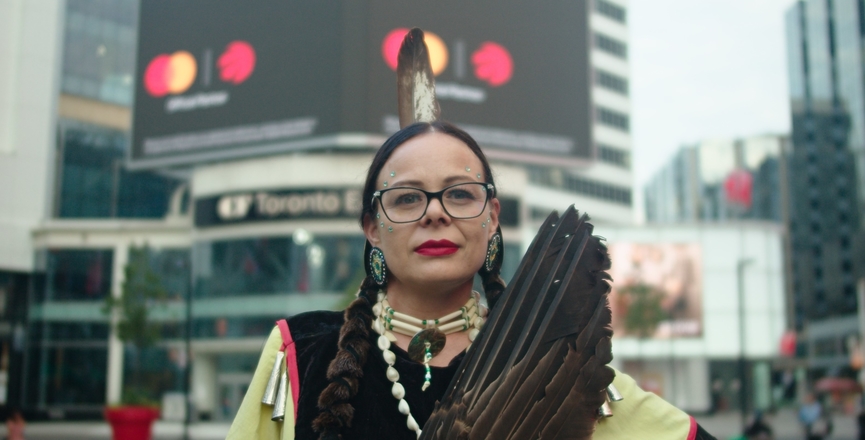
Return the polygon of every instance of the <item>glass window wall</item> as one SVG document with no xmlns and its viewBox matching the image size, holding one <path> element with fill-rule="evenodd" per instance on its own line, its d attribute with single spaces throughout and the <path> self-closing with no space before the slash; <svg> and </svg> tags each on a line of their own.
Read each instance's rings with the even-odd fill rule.
<svg viewBox="0 0 865 440">
<path fill-rule="evenodd" d="M 62 80 L 62 92 L 119 105 L 130 106 L 133 99 L 133 82 L 135 62 L 138 6 L 138 0 L 68 0 L 64 30 L 64 50 Z"/>
<path fill-rule="evenodd" d="M 149 171 L 132 172 L 126 169 L 124 164 L 129 143 L 129 135 L 123 132 L 65 120 L 61 125 L 61 153 L 62 161 L 58 184 L 57 216 L 61 218 L 104 218 L 108 217 L 131 218 L 162 218 L 168 212 L 170 198 L 180 182 L 175 179 Z"/>
</svg>

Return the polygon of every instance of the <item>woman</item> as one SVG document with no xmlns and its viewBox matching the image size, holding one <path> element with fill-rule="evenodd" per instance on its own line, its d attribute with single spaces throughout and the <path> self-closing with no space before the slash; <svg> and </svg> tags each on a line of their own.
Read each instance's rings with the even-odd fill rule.
<svg viewBox="0 0 865 440">
<path fill-rule="evenodd" d="M 227 438 L 289 439 L 332 438 L 361 439 L 414 439 L 444 392 L 487 313 L 471 291 L 475 273 L 481 273 L 487 296 L 500 293 L 504 288 L 495 271 L 481 270 L 499 241 L 499 205 L 489 164 L 475 141 L 462 130 L 443 122 L 410 124 L 387 140 L 373 159 L 364 188 L 361 221 L 368 244 L 368 273 L 354 302 L 343 312 L 311 312 L 289 318 L 289 352 L 295 349 L 297 362 L 289 398 L 284 422 L 272 422 L 270 407 L 260 403 L 263 388 L 284 338 L 276 328 L 270 336 L 255 376 Z M 620 374 L 616 384 L 627 396 L 613 408 L 635 413 L 616 424 L 602 422 L 594 438 L 696 438 L 697 429 L 691 418 L 654 396 L 638 389 L 630 378 Z M 438 326 L 447 341 L 439 352 L 428 342 L 418 351 L 410 335 L 425 321 L 441 320 Z M 391 344 L 380 345 L 380 333 L 387 336 Z"/>
</svg>

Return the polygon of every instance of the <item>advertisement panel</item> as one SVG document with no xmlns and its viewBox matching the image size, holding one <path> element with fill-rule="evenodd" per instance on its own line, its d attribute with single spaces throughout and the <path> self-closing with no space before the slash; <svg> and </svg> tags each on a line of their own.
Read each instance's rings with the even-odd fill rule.
<svg viewBox="0 0 865 440">
<path fill-rule="evenodd" d="M 326 148 L 375 148 L 398 127 L 396 113 L 395 60 L 399 45 L 408 27 L 422 27 L 427 35 L 443 118 L 466 128 L 491 156 L 512 160 L 557 163 L 583 163 L 594 158 L 589 50 L 588 2 L 520 3 L 442 1 L 433 3 L 404 2 L 393 0 L 299 2 L 283 0 L 252 0 L 241 2 L 202 0 L 167 1 L 141 0 L 130 166 L 138 168 L 179 165 L 303 149 Z"/>
<path fill-rule="evenodd" d="M 310 147 L 297 142 L 319 134 L 338 132 L 338 127 L 341 40 L 338 32 L 340 12 L 336 1 L 307 2 L 268 0 L 253 0 L 241 2 L 201 0 L 168 1 L 143 0 L 140 9 L 137 65 L 131 158 L 131 166 L 198 162 L 219 153 L 241 156 L 266 146 Z"/>
<path fill-rule="evenodd" d="M 613 279 L 610 303 L 613 315 L 614 336 L 618 337 L 659 338 L 700 337 L 703 331 L 701 246 L 697 243 L 676 243 L 654 244 L 621 242 L 608 245 L 612 266 L 609 272 Z"/>
<path fill-rule="evenodd" d="M 433 2 L 408 2 L 397 0 L 371 0 L 369 34 L 372 40 L 367 49 L 371 62 L 368 100 L 371 104 L 368 127 L 390 132 L 398 128 L 395 105 L 394 62 L 399 42 L 406 29 L 415 26 L 424 29 L 434 71 L 442 118 L 455 123 L 466 129 L 491 156 L 532 161 L 558 159 L 555 163 L 561 165 L 562 161 L 593 158 L 588 16 L 588 1 L 546 2 L 518 2 L 445 0 Z"/>
</svg>

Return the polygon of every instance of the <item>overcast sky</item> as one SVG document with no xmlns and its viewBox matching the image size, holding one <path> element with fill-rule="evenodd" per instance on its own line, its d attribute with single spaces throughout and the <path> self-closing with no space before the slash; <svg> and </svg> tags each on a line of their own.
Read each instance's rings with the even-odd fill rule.
<svg viewBox="0 0 865 440">
<path fill-rule="evenodd" d="M 629 54 L 631 73 L 633 157 L 637 210 L 642 211 L 642 185 L 683 145 L 710 138 L 731 138 L 767 133 L 788 133 L 790 128 L 784 26 L 784 14 L 794 0 L 630 0 L 627 22 L 630 30 Z"/>
</svg>

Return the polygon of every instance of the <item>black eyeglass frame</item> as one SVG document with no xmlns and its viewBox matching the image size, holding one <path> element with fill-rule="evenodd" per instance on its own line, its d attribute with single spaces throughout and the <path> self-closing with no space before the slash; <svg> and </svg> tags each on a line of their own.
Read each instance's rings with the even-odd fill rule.
<svg viewBox="0 0 865 440">
<path fill-rule="evenodd" d="M 457 219 L 468 219 L 480 217 L 483 213 L 490 199 L 495 197 L 495 187 L 492 183 L 476 182 L 463 182 L 448 186 L 437 192 L 429 192 L 419 188 L 411 187 L 395 187 L 373 192 L 372 203 L 375 204 L 375 200 L 378 198 L 380 210 L 384 213 L 386 218 L 393 223 L 400 224 L 410 223 L 418 221 L 424 217 L 433 198 L 438 199 L 445 213 L 452 218 Z M 417 219 L 409 221 L 395 221 L 390 218 L 383 206 L 381 199 L 382 194 L 394 190 L 404 190 L 407 189 L 416 190 L 425 194 L 427 201 L 426 205 L 422 213 Z M 443 194 L 449 189 L 466 184 L 475 184 L 484 186 L 486 190 L 486 197 L 484 200 L 484 205 L 477 215 L 468 217 L 460 217 L 452 215 L 446 208 L 442 198 Z"/>
</svg>

